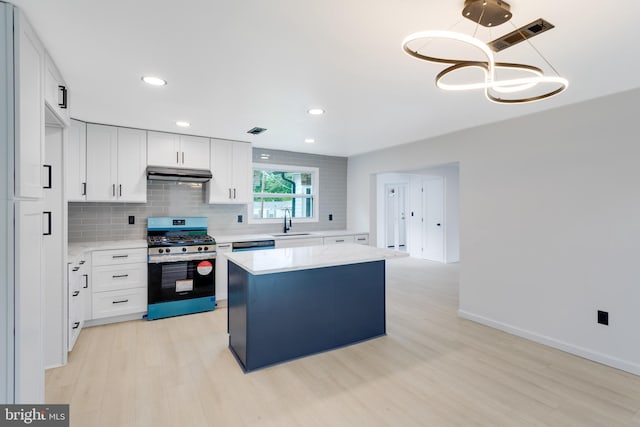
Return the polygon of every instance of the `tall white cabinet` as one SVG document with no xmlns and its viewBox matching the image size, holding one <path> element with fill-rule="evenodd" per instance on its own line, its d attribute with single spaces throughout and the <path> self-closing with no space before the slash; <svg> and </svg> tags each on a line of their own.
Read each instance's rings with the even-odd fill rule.
<svg viewBox="0 0 640 427">
<path fill-rule="evenodd" d="M 211 169 L 213 177 L 207 184 L 208 200 L 210 204 L 242 204 L 251 203 L 252 163 L 252 149 L 250 143 L 229 140 L 211 139 Z"/>
<path fill-rule="evenodd" d="M 86 167 L 86 200 L 97 202 L 135 202 L 142 203 L 146 202 L 146 151 L 147 143 L 145 130 L 122 128 L 110 126 L 93 124 L 87 124 L 86 149 L 87 156 Z"/>
<path fill-rule="evenodd" d="M 53 103 L 53 98 L 45 99 L 47 65 L 51 71 L 57 71 L 34 30 L 19 9 L 0 1 L 0 175 L 0 287 L 0 389 L 0 403 L 44 403 L 44 368 L 48 343 L 45 339 L 45 326 L 50 320 L 50 313 L 44 308 L 45 286 L 53 285 L 57 294 L 64 292 L 64 283 L 58 283 L 58 278 L 45 277 L 44 249 L 64 254 L 65 233 L 62 232 L 62 246 L 46 247 L 43 240 L 49 232 L 49 215 L 42 215 L 46 210 L 45 187 L 49 184 L 45 166 L 45 105 Z M 58 72 L 55 80 L 58 86 L 65 86 Z M 63 305 L 54 316 L 62 321 Z M 59 118 L 59 113 L 52 113 L 52 117 Z M 63 340 L 64 332 L 56 338 Z"/>
</svg>

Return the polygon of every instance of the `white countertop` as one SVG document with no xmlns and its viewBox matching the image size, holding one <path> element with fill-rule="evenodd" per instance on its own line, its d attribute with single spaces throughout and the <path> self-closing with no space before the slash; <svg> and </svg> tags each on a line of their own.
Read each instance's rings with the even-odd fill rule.
<svg viewBox="0 0 640 427">
<path fill-rule="evenodd" d="M 121 240 L 111 241 L 89 242 L 76 242 L 68 244 L 68 254 L 69 258 L 73 258 L 85 252 L 99 250 L 131 249 L 132 248 L 147 248 L 147 240 L 138 239 L 136 240 Z"/>
<path fill-rule="evenodd" d="M 292 230 L 286 235 L 282 235 L 282 233 L 264 234 L 225 235 L 220 235 L 212 234 L 218 244 L 223 243 L 254 241 L 267 240 L 292 239 L 317 238 L 347 235 L 368 234 L 368 232 L 357 232 L 345 230 L 310 231 L 301 231 L 299 232 Z"/>
<path fill-rule="evenodd" d="M 254 275 L 266 274 L 315 268 L 326 267 L 376 261 L 408 256 L 409 253 L 377 248 L 364 245 L 346 243 L 335 245 L 317 246 L 286 248 L 259 251 L 233 252 L 226 254 L 227 258 Z"/>
</svg>

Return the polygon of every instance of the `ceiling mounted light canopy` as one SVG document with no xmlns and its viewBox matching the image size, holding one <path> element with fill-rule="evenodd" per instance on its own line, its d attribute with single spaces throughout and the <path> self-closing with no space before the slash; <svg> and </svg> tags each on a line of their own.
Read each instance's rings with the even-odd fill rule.
<svg viewBox="0 0 640 427">
<path fill-rule="evenodd" d="M 163 86 L 167 84 L 167 83 L 168 82 L 163 79 L 157 77 L 151 76 L 142 76 L 141 80 L 148 84 L 155 86 Z"/>
<path fill-rule="evenodd" d="M 545 30 L 553 28 L 551 24 L 541 19 L 531 24 L 533 29 L 522 27 L 515 30 L 518 37 L 513 37 L 513 32 L 507 35 L 509 40 L 518 38 L 517 42 L 526 40 L 533 49 L 545 61 L 557 76 L 546 76 L 540 67 L 515 63 L 497 62 L 491 49 L 488 44 L 475 37 L 477 26 L 494 27 L 510 20 L 512 16 L 509 5 L 499 0 L 466 0 L 462 15 L 476 23 L 476 30 L 472 36 L 452 31 L 433 30 L 414 33 L 406 37 L 402 44 L 404 52 L 415 58 L 431 62 L 450 65 L 436 76 L 436 86 L 442 90 L 453 91 L 483 90 L 487 99 L 495 103 L 512 104 L 531 102 L 551 97 L 566 90 L 569 82 L 558 75 L 557 71 L 531 43 L 528 39 L 541 32 L 537 25 L 540 21 L 546 24 Z M 429 48 L 433 49 L 433 43 L 438 41 L 457 44 L 476 56 L 471 59 L 460 59 L 445 57 L 440 53 L 430 53 Z M 484 78 L 470 82 L 461 83 L 451 76 L 460 75 L 468 76 L 475 71 L 480 71 L 474 75 Z M 510 78 L 497 78 L 505 73 Z M 525 91 L 530 91 L 523 95 L 513 95 Z M 505 48 L 503 43 L 501 50 Z"/>
</svg>

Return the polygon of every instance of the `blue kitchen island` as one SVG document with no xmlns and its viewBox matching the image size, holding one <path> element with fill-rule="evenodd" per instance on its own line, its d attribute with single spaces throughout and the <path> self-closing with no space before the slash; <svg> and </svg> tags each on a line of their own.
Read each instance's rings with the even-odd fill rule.
<svg viewBox="0 0 640 427">
<path fill-rule="evenodd" d="M 246 372 L 305 356 L 341 347 L 384 335 L 386 331 L 385 314 L 385 259 L 400 255 L 396 252 L 353 244 L 275 249 L 266 251 L 228 253 L 228 318 L 229 348 Z"/>
</svg>

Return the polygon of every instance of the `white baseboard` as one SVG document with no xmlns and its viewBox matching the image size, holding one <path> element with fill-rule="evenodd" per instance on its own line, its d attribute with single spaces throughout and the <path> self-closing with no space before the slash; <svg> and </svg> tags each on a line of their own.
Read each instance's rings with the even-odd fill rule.
<svg viewBox="0 0 640 427">
<path fill-rule="evenodd" d="M 604 354 L 593 351 L 588 349 L 533 332 L 519 328 L 481 316 L 462 310 L 458 310 L 458 316 L 465 319 L 469 320 L 521 337 L 579 356 L 587 359 L 631 373 L 635 375 L 640 375 L 640 365 L 632 362 L 620 359 Z"/>
</svg>

